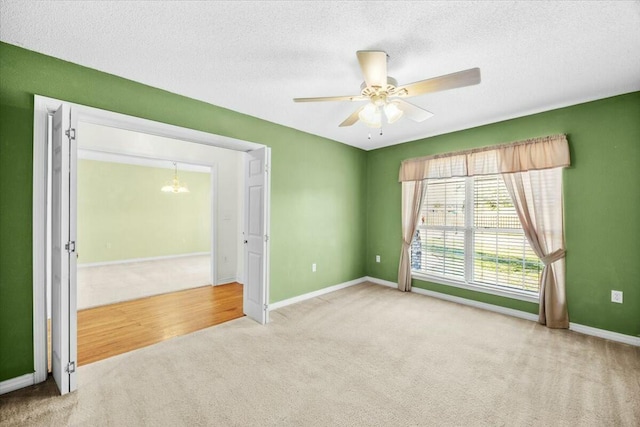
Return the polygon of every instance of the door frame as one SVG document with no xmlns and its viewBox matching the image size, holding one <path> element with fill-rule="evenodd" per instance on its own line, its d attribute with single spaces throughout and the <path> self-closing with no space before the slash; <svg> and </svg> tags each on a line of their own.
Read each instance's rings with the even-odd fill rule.
<svg viewBox="0 0 640 427">
<path fill-rule="evenodd" d="M 76 111 L 78 121 L 139 132 L 196 143 L 245 152 L 266 146 L 265 145 L 205 132 L 86 106 L 62 100 L 36 95 L 34 97 L 33 158 L 33 213 L 32 217 L 33 235 L 33 326 L 34 372 L 31 380 L 20 385 L 27 386 L 45 381 L 48 375 L 47 362 L 47 319 L 46 280 L 48 272 L 46 268 L 47 216 L 48 147 L 48 118 L 62 104 L 66 104 Z M 268 292 L 270 283 L 268 273 L 265 278 L 265 291 Z M 266 215 L 269 222 L 270 215 Z"/>
</svg>

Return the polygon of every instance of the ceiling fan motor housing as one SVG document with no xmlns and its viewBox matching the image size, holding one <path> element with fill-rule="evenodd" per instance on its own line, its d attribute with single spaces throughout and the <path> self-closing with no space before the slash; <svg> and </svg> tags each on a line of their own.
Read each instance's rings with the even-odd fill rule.
<svg viewBox="0 0 640 427">
<path fill-rule="evenodd" d="M 397 80 L 392 77 L 387 77 L 387 84 L 385 87 L 375 86 L 367 86 L 366 82 L 361 83 L 361 95 L 370 98 L 373 103 L 379 106 L 386 104 L 386 98 L 392 96 L 398 96 L 401 94 L 396 93 L 397 89 Z"/>
</svg>

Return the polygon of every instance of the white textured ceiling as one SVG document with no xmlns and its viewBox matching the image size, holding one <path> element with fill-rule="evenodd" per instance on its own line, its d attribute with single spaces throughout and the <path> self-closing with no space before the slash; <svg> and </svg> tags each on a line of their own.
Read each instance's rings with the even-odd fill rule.
<svg viewBox="0 0 640 427">
<path fill-rule="evenodd" d="M 640 90 L 640 2 L 598 2 L 365 2 L 304 1 L 292 2 L 254 1 L 211 2 L 153 1 L 0 1 L 0 40 L 16 45 L 358 147 L 372 149 L 619 94 Z M 349 128 L 337 127 L 359 104 L 349 102 L 293 103 L 291 98 L 358 94 L 362 79 L 355 52 L 368 49 L 385 50 L 389 56 L 388 71 L 401 85 L 473 67 L 481 67 L 482 81 L 480 85 L 408 98 L 412 102 L 435 113 L 435 117 L 417 124 L 405 118 L 384 128 L 382 137 L 360 122 Z"/>
</svg>

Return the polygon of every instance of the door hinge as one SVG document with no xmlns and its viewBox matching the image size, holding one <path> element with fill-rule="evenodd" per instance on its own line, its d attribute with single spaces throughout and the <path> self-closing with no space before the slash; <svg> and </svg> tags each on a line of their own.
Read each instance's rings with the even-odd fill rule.
<svg viewBox="0 0 640 427">
<path fill-rule="evenodd" d="M 65 248 L 67 251 L 67 252 L 71 253 L 75 252 L 76 248 L 76 243 L 75 241 L 71 241 L 66 244 L 65 243 Z"/>
<path fill-rule="evenodd" d="M 263 309 L 265 310 L 263 311 L 268 311 L 268 304 L 264 304 Z"/>
<path fill-rule="evenodd" d="M 75 128 L 71 128 L 65 131 L 65 135 L 71 140 L 75 140 L 76 138 L 76 130 Z"/>
<path fill-rule="evenodd" d="M 269 173 L 269 167 L 268 163 L 265 163 L 265 173 Z"/>
<path fill-rule="evenodd" d="M 76 368 L 76 364 L 74 360 L 73 362 L 69 362 L 66 369 L 66 372 L 70 374 L 75 372 Z"/>
<path fill-rule="evenodd" d="M 264 238 L 265 242 L 268 242 L 269 240 L 269 235 L 266 235 L 265 233 Z"/>
</svg>

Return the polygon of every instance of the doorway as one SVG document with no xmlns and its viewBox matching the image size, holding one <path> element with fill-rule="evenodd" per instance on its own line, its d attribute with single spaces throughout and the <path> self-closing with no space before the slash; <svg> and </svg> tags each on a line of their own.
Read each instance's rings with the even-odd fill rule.
<svg viewBox="0 0 640 427">
<path fill-rule="evenodd" d="M 161 138 L 178 139 L 190 144 L 189 152 L 196 155 L 208 147 L 220 147 L 242 152 L 245 162 L 244 192 L 243 251 L 244 313 L 261 323 L 267 322 L 269 238 L 269 176 L 268 171 L 269 149 L 252 143 L 99 110 L 36 96 L 34 120 L 34 343 L 36 366 L 35 382 L 46 380 L 46 334 L 44 325 L 46 318 L 43 279 L 49 276 L 57 278 L 52 284 L 53 305 L 52 310 L 53 338 L 52 346 L 61 350 L 54 359 L 53 368 L 54 376 L 62 394 L 76 389 L 77 323 L 74 311 L 77 306 L 77 248 L 82 248 L 82 242 L 76 239 L 76 222 L 77 204 L 76 197 L 77 145 L 82 139 L 82 124 L 98 125 L 150 135 Z M 59 173 L 59 181 L 53 181 L 52 206 L 60 208 L 61 215 L 53 216 L 51 230 L 58 238 L 53 247 L 59 258 L 52 257 L 55 261 L 50 270 L 46 270 L 46 207 L 42 209 L 41 200 L 47 194 L 46 153 L 42 146 L 42 135 L 46 134 L 47 118 L 53 116 L 52 131 L 58 133 L 58 146 L 66 146 L 67 153 L 63 152 L 59 159 L 69 159 L 65 162 L 52 162 L 52 171 L 69 169 L 69 174 Z M 59 335 L 56 343 L 56 330 Z M 58 152 L 54 145 L 53 152 Z"/>
</svg>

